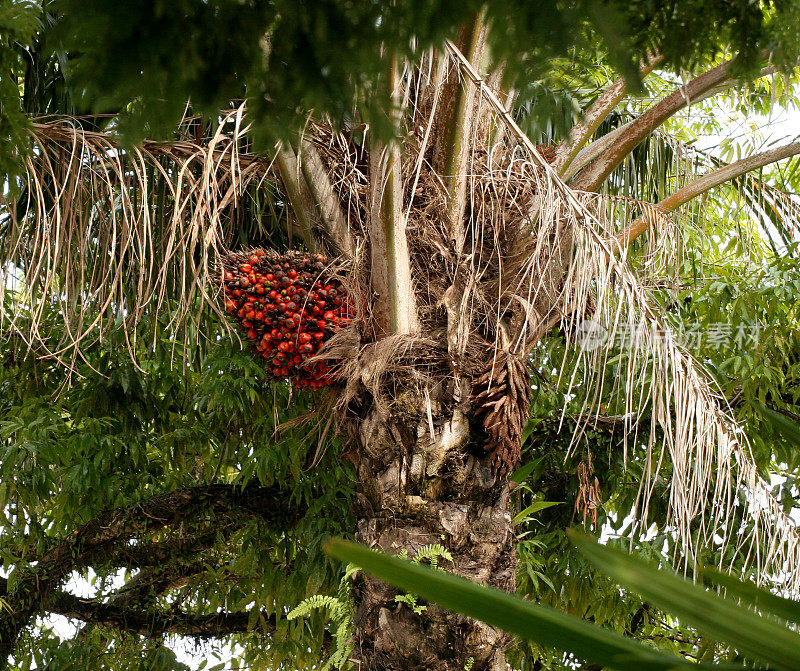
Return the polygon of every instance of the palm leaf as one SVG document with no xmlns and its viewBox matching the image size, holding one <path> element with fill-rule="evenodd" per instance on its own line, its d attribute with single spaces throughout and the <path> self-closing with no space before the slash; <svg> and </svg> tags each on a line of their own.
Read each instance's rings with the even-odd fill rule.
<svg viewBox="0 0 800 671">
<path fill-rule="evenodd" d="M 678 576 L 653 568 L 641 560 L 620 551 L 600 545 L 588 537 L 572 532 L 570 537 L 585 557 L 599 569 L 623 585 L 676 617 L 683 623 L 696 627 L 707 636 L 730 645 L 744 654 L 767 664 L 772 668 L 793 671 L 800 668 L 800 637 L 782 625 L 762 617 Z"/>
<path fill-rule="evenodd" d="M 763 612 L 793 623 L 800 623 L 800 603 L 794 600 L 781 597 L 750 583 L 739 580 L 730 574 L 724 573 L 712 568 L 703 568 L 702 575 L 711 582 L 724 588 L 728 596 L 740 599 L 743 603 L 754 606 Z"/>
<path fill-rule="evenodd" d="M 618 671 L 663 671 L 686 668 L 709 668 L 708 665 L 697 665 L 676 657 L 665 655 L 635 641 L 554 609 L 536 604 L 498 590 L 482 586 L 445 572 L 388 556 L 345 541 L 333 540 L 325 547 L 328 554 L 342 561 L 352 563 L 393 586 L 513 634 L 524 640 L 567 651 L 593 662 Z"/>
</svg>

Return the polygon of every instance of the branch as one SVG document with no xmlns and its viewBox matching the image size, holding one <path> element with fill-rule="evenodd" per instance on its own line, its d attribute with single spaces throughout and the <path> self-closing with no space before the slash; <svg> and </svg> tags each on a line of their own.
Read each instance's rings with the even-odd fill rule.
<svg viewBox="0 0 800 671">
<path fill-rule="evenodd" d="M 106 606 L 112 606 L 120 610 L 132 610 L 139 613 L 149 612 L 156 604 L 156 599 L 167 592 L 187 586 L 192 578 L 208 571 L 216 572 L 225 566 L 216 562 L 213 566 L 205 561 L 196 561 L 189 564 L 159 566 L 143 570 L 113 593 L 104 597 L 102 602 L 98 599 L 78 599 L 82 604 L 93 603 L 102 603 Z M 55 612 L 67 616 L 72 616 L 62 610 L 56 610 L 60 599 L 74 599 L 74 597 L 61 593 L 56 596 L 56 606 L 46 601 L 43 606 L 46 611 Z M 89 627 L 99 623 L 92 620 L 77 635 L 77 639 L 83 638 Z M 239 578 L 226 571 L 226 580 Z M 4 594 L 0 582 L 0 595 Z M 170 614 L 175 614 L 171 609 Z"/>
<path fill-rule="evenodd" d="M 65 539 L 58 542 L 38 559 L 36 566 L 25 570 L 7 599 L 13 612 L 0 619 L 0 668 L 12 652 L 20 632 L 30 619 L 56 591 L 65 578 L 75 567 L 88 565 L 96 557 L 112 553 L 114 544 L 127 540 L 139 533 L 152 531 L 183 522 L 202 512 L 221 514 L 237 510 L 264 518 L 278 526 L 284 526 L 286 521 L 300 518 L 300 510 L 289 502 L 285 492 L 276 487 L 238 486 L 217 484 L 181 489 L 126 507 L 104 512 Z"/>
<path fill-rule="evenodd" d="M 140 568 L 157 567 L 183 556 L 194 556 L 199 552 L 212 546 L 220 534 L 227 535 L 227 531 L 237 530 L 241 525 L 233 524 L 222 526 L 216 520 L 213 526 L 199 534 L 188 535 L 162 541 L 132 545 L 126 544 L 114 548 L 106 557 L 93 559 L 95 565 L 102 563 L 106 566 Z"/>
<path fill-rule="evenodd" d="M 212 546 L 218 538 L 226 538 L 242 526 L 242 520 L 236 518 L 242 512 L 234 508 L 229 519 L 218 511 L 212 525 L 208 523 L 197 531 L 187 528 L 187 524 L 181 524 L 177 536 L 153 542 L 138 542 L 134 545 L 127 543 L 114 543 L 105 548 L 94 552 L 85 557 L 93 566 L 142 568 L 159 566 L 182 556 L 194 555 Z M 29 552 L 21 548 L 11 551 L 13 555 L 18 556 L 28 565 L 39 561 L 58 544 L 57 538 L 52 540 L 45 548 L 39 548 L 34 552 Z M 90 564 L 76 564 L 71 568 L 82 569 Z"/>
<path fill-rule="evenodd" d="M 731 60 L 703 73 L 677 89 L 629 123 L 591 144 L 578 154 L 569 171 L 565 175 L 566 179 L 580 170 L 571 182 L 571 186 L 577 190 L 596 191 L 609 175 L 636 146 L 666 120 L 688 105 L 704 98 L 709 91 L 717 89 L 725 82 L 725 89 L 736 83 L 730 77 Z"/>
<path fill-rule="evenodd" d="M 191 578 L 205 572 L 210 568 L 206 561 L 197 561 L 190 564 L 159 567 L 154 567 L 141 571 L 110 596 L 107 603 L 121 608 L 136 608 L 143 609 L 145 604 L 150 604 L 158 597 L 167 592 L 186 586 Z"/>
<path fill-rule="evenodd" d="M 654 208 L 664 213 L 672 211 L 689 201 L 723 183 L 737 178 L 753 170 L 795 155 L 800 154 L 800 142 L 795 142 L 775 149 L 757 154 L 717 169 L 699 178 L 658 203 Z M 654 212 L 648 212 L 637 219 L 621 232 L 615 238 L 623 247 L 647 231 L 653 222 Z"/>
<path fill-rule="evenodd" d="M 108 627 L 150 638 L 158 638 L 166 634 L 172 634 L 202 638 L 212 638 L 249 631 L 252 618 L 257 617 L 263 633 L 274 633 L 276 624 L 276 616 L 263 611 L 247 612 L 196 614 L 173 610 L 165 611 L 156 610 L 152 611 L 135 609 L 101 602 L 93 599 L 83 599 L 64 593 L 58 593 L 47 608 L 50 612 L 98 626 Z"/>
<path fill-rule="evenodd" d="M 780 408 L 771 403 L 767 403 L 767 407 L 774 412 L 778 413 L 790 419 L 799 425 L 800 425 L 800 415 L 789 410 L 785 408 Z"/>
<path fill-rule="evenodd" d="M 692 101 L 692 105 L 712 97 L 729 89 L 739 83 L 737 80 L 728 80 L 707 91 Z M 763 67 L 754 78 L 754 80 L 763 77 L 778 73 L 778 67 L 774 65 Z"/>
<path fill-rule="evenodd" d="M 243 633 L 253 629 L 250 623 L 261 622 L 261 633 L 274 634 L 277 619 L 275 615 L 262 611 L 202 614 L 188 613 L 171 608 L 167 610 L 149 610 L 140 606 L 146 598 L 159 595 L 168 590 L 183 586 L 188 578 L 205 570 L 204 564 L 199 563 L 174 569 L 160 575 L 140 574 L 121 589 L 106 603 L 97 599 L 85 599 L 63 592 L 57 592 L 43 608 L 48 612 L 79 620 L 93 626 L 108 627 L 150 638 L 159 638 L 166 634 L 171 634 L 201 638 L 216 638 L 236 633 Z M 0 596 L 5 596 L 7 580 L 0 577 Z M 330 644 L 330 634 L 325 630 L 325 644 Z"/>
<path fill-rule="evenodd" d="M 594 427 L 605 427 L 610 429 L 627 427 L 637 422 L 643 416 L 638 412 L 630 412 L 622 415 L 604 415 L 586 414 L 574 416 L 570 415 L 564 417 L 580 425 L 590 425 Z"/>
<path fill-rule="evenodd" d="M 589 140 L 600 125 L 615 108 L 627 93 L 627 82 L 625 78 L 619 78 L 608 87 L 586 110 L 581 118 L 571 129 L 567 137 L 561 141 L 556 150 L 553 167 L 560 175 L 564 174 L 581 149 Z M 641 77 L 647 76 L 664 57 L 660 55 L 650 55 L 646 63 L 641 64 L 640 73 Z"/>
</svg>

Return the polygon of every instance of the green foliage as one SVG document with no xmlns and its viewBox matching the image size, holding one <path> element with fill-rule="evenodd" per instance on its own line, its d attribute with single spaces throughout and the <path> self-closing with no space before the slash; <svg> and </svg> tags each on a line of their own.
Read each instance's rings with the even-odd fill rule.
<svg viewBox="0 0 800 671">
<path fill-rule="evenodd" d="M 796 355 L 800 342 L 800 316 L 796 299 L 800 286 L 800 271 L 795 260 L 788 254 L 750 263 L 746 261 L 730 262 L 748 252 L 740 247 L 741 238 L 732 232 L 727 253 L 723 253 L 707 275 L 700 269 L 710 261 L 714 253 L 706 243 L 703 250 L 688 251 L 684 266 L 686 274 L 694 277 L 692 283 L 674 297 L 676 324 L 689 324 L 700 333 L 707 333 L 713 324 L 722 325 L 729 337 L 718 343 L 705 339 L 696 344 L 695 352 L 713 374 L 726 396 L 732 400 L 739 419 L 750 428 L 749 434 L 760 463 L 777 467 L 783 463 L 791 472 L 800 464 L 791 428 L 800 410 L 800 363 Z M 736 338 L 739 333 L 747 335 L 747 339 Z M 782 424 L 775 413 L 784 415 Z"/>
<path fill-rule="evenodd" d="M 588 538 L 575 534 L 572 538 L 582 552 L 593 564 L 629 589 L 633 590 L 681 620 L 696 627 L 713 639 L 724 642 L 747 657 L 767 664 L 770 668 L 790 670 L 800 667 L 800 638 L 797 633 L 786 628 L 785 624 L 772 621 L 702 588 L 668 571 L 658 571 L 625 553 L 601 546 Z M 762 598 L 758 603 L 760 610 L 768 612 L 772 601 Z M 739 589 L 739 597 L 745 592 Z"/>
<path fill-rule="evenodd" d="M 413 559 L 413 563 L 419 564 L 427 560 L 433 569 L 439 569 L 439 559 L 444 559 L 452 563 L 453 559 L 452 554 L 445 547 L 440 544 L 430 544 L 421 547 L 417 550 Z M 405 555 L 403 558 L 407 558 Z"/>
<path fill-rule="evenodd" d="M 40 9 L 35 2 L 24 0 L 1 0 L 0 5 L 0 143 L 3 147 L 0 151 L 0 176 L 16 172 L 19 166 L 13 154 L 28 150 L 29 141 L 26 132 L 28 121 L 21 106 L 18 74 L 24 69 L 25 48 L 33 43 L 40 25 Z"/>
<path fill-rule="evenodd" d="M 463 579 L 407 564 L 390 557 L 378 555 L 359 546 L 341 541 L 332 541 L 326 549 L 332 556 L 355 563 L 370 573 L 397 587 L 414 590 L 440 605 L 484 621 L 520 637 L 571 652 L 580 657 L 611 669 L 648 669 L 709 668 L 732 669 L 751 668 L 739 657 L 738 663 L 694 664 L 678 656 L 666 657 L 643 645 L 621 637 L 603 628 Z M 800 609 L 797 603 L 782 599 L 717 572 L 705 573 L 710 579 L 728 587 L 729 597 L 722 597 L 665 570 L 659 570 L 628 554 L 600 545 L 584 536 L 573 533 L 572 539 L 591 562 L 624 586 L 659 604 L 672 614 L 743 654 L 774 669 L 793 670 L 800 665 L 798 634 L 780 623 L 752 611 L 753 606 L 766 615 L 797 619 Z M 746 605 L 736 604 L 737 597 Z"/>
<path fill-rule="evenodd" d="M 299 3 L 280 0 L 215 0 L 205 3 L 148 1 L 125 5 L 104 0 L 56 0 L 48 5 L 59 18 L 55 31 L 60 50 L 69 55 L 68 76 L 75 99 L 100 111 L 128 111 L 124 127 L 132 140 L 173 128 L 189 99 L 193 108 L 212 117 L 233 100 L 247 98 L 259 138 L 286 137 L 289 130 L 300 128 L 311 109 L 344 122 L 356 112 L 385 135 L 388 130 L 389 101 L 384 80 L 392 55 L 415 58 L 426 48 L 457 38 L 460 28 L 472 22 L 485 3 L 427 0 L 423 2 L 351 3 L 334 0 L 315 0 Z M 796 2 L 753 3 L 746 0 L 707 0 L 700 4 L 679 0 L 666 3 L 576 0 L 566 3 L 510 3 L 494 1 L 485 4 L 491 49 L 497 61 L 505 61 L 508 84 L 521 90 L 546 74 L 555 58 L 591 60 L 596 53 L 638 85 L 638 61 L 649 48 L 661 51 L 669 68 L 693 67 L 717 56 L 722 49 L 732 48 L 741 73 L 757 70 L 762 49 L 771 49 L 777 62 L 790 67 L 796 63 Z M 538 99 L 559 101 L 559 95 L 529 90 Z"/>
<path fill-rule="evenodd" d="M 161 136 L 175 127 L 190 100 L 195 108 L 211 116 L 242 96 L 246 78 L 260 74 L 252 71 L 263 57 L 264 42 L 282 9 L 269 3 L 218 1 L 198 3 L 193 1 L 117 3 L 102 0 L 82 1 L 60 0 L 51 4 L 60 17 L 55 35 L 74 58 L 70 61 L 69 77 L 77 83 L 74 90 L 77 100 L 91 102 L 97 110 L 128 108 L 128 137 L 132 142 L 146 136 Z"/>
<path fill-rule="evenodd" d="M 283 619 L 282 606 L 337 586 L 340 576 L 321 553 L 321 544 L 330 534 L 345 533 L 351 527 L 348 505 L 352 492 L 351 471 L 339 457 L 340 446 L 323 434 L 325 426 L 278 427 L 314 409 L 317 398 L 292 391 L 286 384 L 269 384 L 259 363 L 224 337 L 179 368 L 169 357 L 173 343 L 165 339 L 149 354 L 143 345 L 136 367 L 110 332 L 105 343 L 87 349 L 87 359 L 71 373 L 56 362 L 21 356 L 25 344 L 7 340 L 0 350 L 0 557 L 4 566 L 14 566 L 9 588 L 40 552 L 61 538 L 69 538 L 104 509 L 135 507 L 153 495 L 207 483 L 280 485 L 304 514 L 298 522 L 279 529 L 245 513 L 185 519 L 179 530 L 144 535 L 138 542 L 156 544 L 211 534 L 205 543 L 168 556 L 154 571 L 154 578 L 191 567 L 191 579 L 165 596 L 141 597 L 135 608 L 159 610 L 177 604 L 188 613 L 253 612 L 252 630 L 219 638 L 235 645 L 240 663 L 279 664 L 285 659 L 316 661 L 323 642 L 324 622 L 318 619 L 305 623 Z M 64 641 L 43 621 L 27 630 L 15 654 L 17 670 L 50 663 L 50 669 L 72 669 L 76 659 L 99 660 L 94 668 L 183 670 L 170 647 L 185 648 L 188 640 L 172 640 L 167 648 L 109 628 L 91 627 L 74 641 Z M 117 564 L 98 561 L 72 575 L 100 598 L 114 598 L 121 580 L 135 580 L 136 570 L 121 573 Z M 282 614 L 266 646 L 257 611 Z"/>
<path fill-rule="evenodd" d="M 287 614 L 287 619 L 291 620 L 306 616 L 316 610 L 325 609 L 329 611 L 330 620 L 335 624 L 336 628 L 334 634 L 334 651 L 322 667 L 321 671 L 327 671 L 331 669 L 350 669 L 349 657 L 355 645 L 351 642 L 353 632 L 353 617 L 355 613 L 355 604 L 352 597 L 351 579 L 357 570 L 356 566 L 348 565 L 345 569 L 344 574 L 340 580 L 336 596 L 317 594 L 305 599 Z"/>
<path fill-rule="evenodd" d="M 321 609 L 327 609 L 330 614 L 330 618 L 336 626 L 334 634 L 334 651 L 322 667 L 321 671 L 349 668 L 348 658 L 354 647 L 349 641 L 352 634 L 353 625 L 352 620 L 354 610 L 352 599 L 349 595 L 349 584 L 347 584 L 343 591 L 340 587 L 340 596 L 314 595 L 304 600 L 287 615 L 288 620 L 306 616 L 314 610 Z"/>
<path fill-rule="evenodd" d="M 82 671 L 89 668 L 99 671 L 195 671 L 180 661 L 174 651 L 164 645 L 154 643 L 144 646 L 131 638 L 127 640 L 105 640 L 98 629 L 86 633 L 83 639 L 60 643 L 56 632 L 43 627 L 42 635 L 32 643 L 30 656 L 24 655 L 20 656 L 17 668 L 24 669 L 45 668 L 51 671 Z"/>
<path fill-rule="evenodd" d="M 350 530 L 351 474 L 320 425 L 277 429 L 316 407 L 316 399 L 264 381 L 260 365 L 219 335 L 211 319 L 204 339 L 194 332 L 184 344 L 166 339 L 163 323 L 143 323 L 136 340 L 138 366 L 130 363 L 123 331 L 104 325 L 103 337 L 70 374 L 51 360 L 26 357 L 25 344 L 10 337 L 0 352 L 0 553 L 5 564 L 25 567 L 32 554 L 109 507 L 135 505 L 155 494 L 202 482 L 286 484 L 290 497 L 307 511 L 297 527 L 282 532 L 246 522 L 201 553 L 208 566 L 177 594 L 193 613 L 263 608 L 280 614 L 275 634 L 260 637 L 255 616 L 252 631 L 223 639 L 242 646 L 241 664 L 317 663 L 325 632 L 333 621 L 335 650 L 327 668 L 343 668 L 352 616 L 339 574 L 320 554 L 324 538 Z M 373 3 L 228 1 L 111 3 L 58 0 L 44 17 L 36 4 L 9 0 L 0 4 L 0 131 L 0 170 L 12 169 L 12 151 L 26 147 L 22 109 L 30 113 L 64 113 L 85 105 L 112 118 L 80 118 L 81 126 L 124 131 L 130 142 L 146 135 L 213 133 L 216 111 L 246 97 L 260 140 L 286 135 L 316 109 L 348 125 L 354 115 L 385 128 L 383 78 L 391 51 L 416 58 L 422 49 L 452 37 L 480 8 L 476 2 Z M 621 589 L 574 548 L 563 530 L 579 521 L 577 465 L 592 455 L 600 492 L 597 527 L 612 531 L 612 547 L 635 543 L 640 554 L 665 564 L 674 540 L 665 529 L 669 464 L 655 483 L 648 519 L 633 525 L 628 519 L 647 468 L 644 446 L 651 436 L 645 428 L 626 446 L 617 428 L 592 427 L 571 445 L 581 397 L 569 400 L 557 372 L 565 347 L 555 332 L 535 355 L 536 387 L 514 499 L 518 534 L 519 594 L 615 632 L 648 640 L 661 651 L 720 660 L 730 646 L 702 640 L 695 628 L 661 610 L 647 610 L 635 592 Z M 585 107 L 621 70 L 633 79 L 633 65 L 645 47 L 658 46 L 667 57 L 666 66 L 694 67 L 719 61 L 721 46 L 740 53 L 739 73 L 753 67 L 760 47 L 775 48 L 777 63 L 792 64 L 798 39 L 796 2 L 683 2 L 487 4 L 493 58 L 506 58 L 508 82 L 522 91 L 516 115 L 537 141 L 559 141 Z M 656 291 L 677 324 L 703 329 L 723 321 L 735 332 L 741 325 L 761 323 L 762 335 L 752 347 L 698 345 L 693 352 L 715 376 L 752 441 L 762 472 L 782 474 L 774 489 L 788 513 L 798 502 L 798 455 L 791 428 L 800 414 L 797 295 L 800 285 L 797 263 L 788 256 L 772 256 L 752 222 L 757 187 L 740 183 L 719 190 L 686 215 L 682 262 L 672 283 Z M 45 621 L 28 630 L 17 655 L 18 667 L 74 668 L 75 659 L 119 669 L 184 669 L 170 649 L 94 626 L 76 641 L 62 641 Z M 655 201 L 673 191 L 684 147 L 654 133 L 608 181 L 612 194 Z M 241 200 L 232 213 L 231 246 L 286 243 L 275 231 L 286 213 L 282 195 L 267 183 Z M 724 104 L 764 113 L 791 94 L 793 80 L 777 78 L 730 91 Z M 541 645 L 522 640 L 510 654 L 518 669 L 572 669 L 578 662 Z M 685 142 L 724 127 L 710 102 L 696 118 L 674 120 L 667 128 Z M 651 100 L 627 102 L 597 133 L 605 133 L 633 118 Z M 204 129 L 174 126 L 187 101 L 212 120 Z M 707 550 L 701 561 L 744 568 L 730 547 Z M 94 586 L 100 595 L 113 595 L 114 567 L 99 566 Z M 650 99 L 675 88 L 677 78 L 661 73 L 648 80 Z M 800 174 L 795 161 L 784 173 L 763 173 L 787 189 L 796 188 Z M 623 352 L 607 361 L 606 378 L 616 380 L 625 362 Z M 397 600 L 422 613 L 423 592 L 399 594 Z M 600 399 L 605 415 L 621 410 L 618 396 Z M 161 226 L 169 201 L 157 202 L 153 225 Z M 432 566 L 448 556 L 433 549 L 425 556 Z M 736 144 L 726 143 L 724 159 L 738 158 Z M 709 167 L 699 159 L 686 174 L 691 177 Z M 287 603 L 301 604 L 286 618 L 280 608 Z M 766 212 L 768 222 L 779 227 L 780 216 Z M 552 611 L 535 611 L 550 624 Z M 566 430 L 557 431 L 564 406 Z M 330 619 L 312 612 L 327 607 Z M 64 91 L 67 72 L 73 98 Z"/>
<path fill-rule="evenodd" d="M 433 570 L 441 570 L 439 566 L 439 558 L 444 559 L 452 563 L 453 559 L 452 555 L 445 547 L 440 544 L 431 544 L 420 547 L 411 561 L 416 564 L 420 564 L 426 559 Z M 428 607 L 418 603 L 418 596 L 409 593 L 394 596 L 397 603 L 405 603 L 415 614 L 421 615 Z M 403 549 L 398 556 L 402 559 L 408 559 L 408 553 L 406 549 Z"/>
</svg>

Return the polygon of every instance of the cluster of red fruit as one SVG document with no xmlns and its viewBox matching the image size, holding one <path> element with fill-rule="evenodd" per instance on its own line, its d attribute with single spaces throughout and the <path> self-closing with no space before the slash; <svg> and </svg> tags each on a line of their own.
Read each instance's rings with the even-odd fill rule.
<svg viewBox="0 0 800 671">
<path fill-rule="evenodd" d="M 351 307 L 341 284 L 337 279 L 322 280 L 322 274 L 326 266 L 324 255 L 305 255 L 292 250 L 282 255 L 262 250 L 253 250 L 248 252 L 228 254 L 224 261 L 221 280 L 226 296 L 226 310 L 237 322 L 263 358 L 268 361 L 268 367 L 276 378 L 293 378 L 297 386 L 316 390 L 335 381 L 335 376 L 326 362 L 306 363 L 337 330 L 349 324 Z"/>
</svg>

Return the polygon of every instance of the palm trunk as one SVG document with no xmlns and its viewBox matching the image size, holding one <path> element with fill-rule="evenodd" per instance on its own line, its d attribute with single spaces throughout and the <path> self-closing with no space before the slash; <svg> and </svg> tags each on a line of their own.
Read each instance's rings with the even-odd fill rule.
<svg viewBox="0 0 800 671">
<path fill-rule="evenodd" d="M 349 140 L 316 142 L 318 170 L 339 200 L 353 231 L 366 233 L 355 257 L 353 286 L 363 292 L 355 304 L 367 306 L 357 348 L 331 341 L 328 356 L 343 360 L 345 423 L 357 469 L 356 541 L 415 561 L 436 545 L 442 570 L 506 591 L 514 591 L 516 563 L 507 478 L 519 456 L 521 431 L 529 407 L 524 348 L 513 349 L 518 338 L 509 335 L 519 308 L 505 303 L 482 322 L 473 312 L 491 305 L 489 298 L 477 298 L 480 308 L 472 306 L 478 291 L 507 291 L 499 274 L 523 224 L 517 219 L 505 229 L 503 216 L 496 219 L 491 241 L 473 231 L 480 215 L 471 206 L 475 185 L 465 178 L 487 153 L 479 139 L 497 100 L 478 114 L 476 82 L 483 84 L 469 60 L 452 44 L 474 79 L 462 92 L 461 63 L 450 74 L 449 87 L 416 93 L 419 116 L 407 128 L 435 130 L 431 139 L 426 130 L 419 145 L 370 137 L 364 148 L 340 150 Z M 506 635 L 484 624 L 415 599 L 363 574 L 355 582 L 355 661 L 357 670 L 506 671 Z M 402 109 L 402 79 L 396 62 L 384 80 L 395 110 Z M 478 62 L 483 31 L 477 20 L 473 36 L 465 39 Z M 338 239 L 330 216 L 322 222 L 329 238 Z M 441 91 L 442 116 L 433 115 Z M 404 118 L 391 119 L 402 131 Z"/>
<path fill-rule="evenodd" d="M 421 548 L 439 543 L 451 553 L 453 562 L 439 558 L 440 567 L 477 582 L 508 591 L 514 590 L 516 563 L 508 489 L 504 479 L 494 476 L 478 430 L 470 421 L 468 386 L 450 381 L 430 391 L 404 390 L 393 410 L 386 413 L 375 403 L 350 425 L 359 449 L 358 477 L 359 491 L 357 541 L 393 555 L 406 553 L 413 560 Z M 360 575 L 356 582 L 356 668 L 360 671 L 394 670 L 459 671 L 463 669 L 502 671 L 508 669 L 503 650 L 508 641 L 504 634 L 484 624 L 430 604 L 416 613 L 408 603 L 395 601 L 398 591 L 368 576 Z"/>
</svg>

